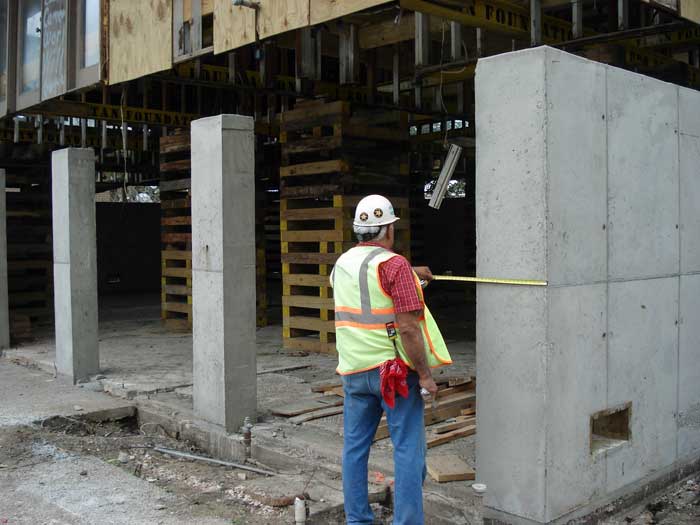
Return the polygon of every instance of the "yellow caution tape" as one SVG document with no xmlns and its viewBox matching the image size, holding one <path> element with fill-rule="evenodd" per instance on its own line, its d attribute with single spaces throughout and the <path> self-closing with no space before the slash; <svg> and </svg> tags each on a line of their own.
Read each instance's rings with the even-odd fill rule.
<svg viewBox="0 0 700 525">
<path fill-rule="evenodd" d="M 455 276 L 447 275 L 435 275 L 432 280 L 439 281 L 455 281 L 480 283 L 497 284 L 512 285 L 535 286 L 547 286 L 547 281 L 533 280 L 511 279 L 486 278 L 478 277 Z"/>
</svg>

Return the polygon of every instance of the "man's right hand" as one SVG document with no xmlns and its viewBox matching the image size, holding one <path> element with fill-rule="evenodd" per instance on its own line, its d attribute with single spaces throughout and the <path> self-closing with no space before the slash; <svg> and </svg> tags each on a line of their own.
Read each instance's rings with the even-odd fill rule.
<svg viewBox="0 0 700 525">
<path fill-rule="evenodd" d="M 432 399 L 436 398 L 438 387 L 433 378 L 432 374 L 419 378 L 419 383 L 420 387 L 425 389 L 429 392 Z"/>
</svg>

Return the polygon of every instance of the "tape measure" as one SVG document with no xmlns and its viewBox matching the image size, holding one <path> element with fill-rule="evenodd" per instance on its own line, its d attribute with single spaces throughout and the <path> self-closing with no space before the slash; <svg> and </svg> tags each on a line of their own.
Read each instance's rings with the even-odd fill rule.
<svg viewBox="0 0 700 525">
<path fill-rule="evenodd" d="M 480 283 L 509 285 L 530 286 L 547 286 L 547 281 L 532 280 L 512 279 L 485 278 L 479 277 L 454 276 L 448 275 L 435 275 L 433 278 L 434 281 L 455 281 Z"/>
</svg>

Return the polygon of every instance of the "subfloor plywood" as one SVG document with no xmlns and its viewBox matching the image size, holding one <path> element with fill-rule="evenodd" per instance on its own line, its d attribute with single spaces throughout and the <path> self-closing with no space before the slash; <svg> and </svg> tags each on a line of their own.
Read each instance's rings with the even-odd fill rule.
<svg viewBox="0 0 700 525">
<path fill-rule="evenodd" d="M 241 47 L 255 41 L 255 12 L 251 9 L 240 7 L 233 7 L 231 0 L 216 0 L 214 8 L 214 53 L 217 54 Z"/>
<path fill-rule="evenodd" d="M 382 4 L 388 3 L 388 0 L 310 0 L 311 25 L 317 24 Z"/>
<path fill-rule="evenodd" d="M 115 84 L 168 69 L 172 66 L 172 3 L 166 0 L 135 1 L 131 0 L 111 0 L 109 11 L 110 34 L 109 45 L 109 84 Z"/>
</svg>

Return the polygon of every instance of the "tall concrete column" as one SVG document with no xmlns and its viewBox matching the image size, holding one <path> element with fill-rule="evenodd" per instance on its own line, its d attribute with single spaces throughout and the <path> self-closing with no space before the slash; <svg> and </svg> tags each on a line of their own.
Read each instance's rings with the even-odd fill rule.
<svg viewBox="0 0 700 525">
<path fill-rule="evenodd" d="M 224 427 L 229 432 L 238 431 L 246 416 L 254 417 L 256 410 L 256 359 L 255 336 L 256 310 L 255 245 L 254 120 L 249 117 L 234 115 L 220 115 L 194 121 L 191 126 L 192 148 L 192 196 L 193 320 L 193 392 L 195 412 L 204 419 Z"/>
<path fill-rule="evenodd" d="M 9 347 L 10 342 L 9 323 L 8 281 L 7 280 L 7 259 L 6 210 L 6 194 L 5 190 L 6 184 L 5 170 L 0 169 L 0 351 Z"/>
<path fill-rule="evenodd" d="M 99 372 L 96 235 L 95 188 L 95 156 L 92 149 L 67 148 L 52 153 L 52 193 L 55 325 L 56 345 L 56 365 L 58 374 L 66 377 L 75 383 Z"/>
</svg>

